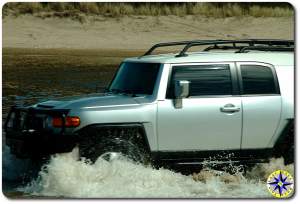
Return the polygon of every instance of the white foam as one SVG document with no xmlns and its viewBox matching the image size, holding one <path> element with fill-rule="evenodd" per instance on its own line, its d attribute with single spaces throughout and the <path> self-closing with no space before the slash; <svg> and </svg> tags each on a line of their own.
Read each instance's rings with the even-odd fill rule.
<svg viewBox="0 0 300 204">
<path fill-rule="evenodd" d="M 235 197 L 250 198 L 271 197 L 267 189 L 265 181 L 269 171 L 273 171 L 279 168 L 285 168 L 293 169 L 293 166 L 285 167 L 281 159 L 271 160 L 271 164 L 261 164 L 256 166 L 252 171 L 247 173 L 245 177 L 238 173 L 234 175 L 217 172 L 213 170 L 206 169 L 193 176 L 187 176 L 164 169 L 157 170 L 152 168 L 136 164 L 124 159 L 116 160 L 109 162 L 100 158 L 93 165 L 85 163 L 83 160 L 78 160 L 78 153 L 75 149 L 72 153 L 56 155 L 45 168 L 45 170 L 40 172 L 40 177 L 27 186 L 19 189 L 32 195 L 74 198 L 172 198 L 198 198 Z"/>
</svg>

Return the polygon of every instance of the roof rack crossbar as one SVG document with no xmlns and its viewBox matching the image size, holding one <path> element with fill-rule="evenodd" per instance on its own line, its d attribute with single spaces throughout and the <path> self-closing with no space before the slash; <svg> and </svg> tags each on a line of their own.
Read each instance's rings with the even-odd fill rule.
<svg viewBox="0 0 300 204">
<path fill-rule="evenodd" d="M 204 51 L 208 51 L 212 49 L 221 49 L 223 48 L 228 49 L 232 48 L 233 49 L 240 49 L 239 52 L 247 50 L 246 48 L 249 47 L 248 50 L 252 49 L 253 50 L 256 44 L 261 46 L 264 45 L 264 48 L 260 48 L 260 50 L 267 50 L 266 47 L 271 47 L 268 51 L 277 51 L 284 47 L 285 45 L 285 48 L 291 48 L 289 49 L 282 49 L 282 51 L 293 51 L 294 41 L 292 40 L 282 40 L 260 39 L 247 39 L 245 40 L 205 40 L 183 41 L 175 42 L 163 43 L 155 44 L 143 55 L 141 57 L 149 55 L 151 55 L 154 50 L 161 47 L 166 47 L 173 46 L 184 45 L 184 47 L 176 57 L 180 57 L 187 56 L 186 51 L 191 48 L 195 46 L 208 45 L 213 45 L 209 47 L 204 49 Z M 218 46 L 220 45 L 224 45 L 226 44 L 231 44 L 231 46 Z M 236 45 L 239 44 L 246 44 L 248 45 L 240 46 Z M 281 46 L 283 47 L 278 47 L 274 48 L 273 46 Z"/>
</svg>

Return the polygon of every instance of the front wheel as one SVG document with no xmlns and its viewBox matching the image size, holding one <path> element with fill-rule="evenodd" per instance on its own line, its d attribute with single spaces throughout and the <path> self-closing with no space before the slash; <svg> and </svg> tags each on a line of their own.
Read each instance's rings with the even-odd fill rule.
<svg viewBox="0 0 300 204">
<path fill-rule="evenodd" d="M 138 163 L 147 164 L 150 162 L 149 155 L 145 149 L 138 140 L 140 136 L 138 131 L 131 132 L 132 135 L 125 137 L 121 134 L 125 131 L 121 130 L 117 131 L 110 131 L 110 135 L 105 134 L 103 135 L 99 134 L 89 135 L 84 135 L 80 141 L 79 146 L 79 156 L 89 160 L 93 163 L 100 157 L 103 159 L 110 161 L 115 159 L 119 159 L 123 157 Z"/>
</svg>

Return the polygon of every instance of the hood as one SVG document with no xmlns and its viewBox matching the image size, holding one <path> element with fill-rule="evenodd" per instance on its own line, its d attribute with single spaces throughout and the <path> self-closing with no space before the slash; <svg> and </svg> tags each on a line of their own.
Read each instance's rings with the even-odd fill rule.
<svg viewBox="0 0 300 204">
<path fill-rule="evenodd" d="M 95 108 L 101 108 L 119 106 L 131 106 L 140 105 L 145 102 L 145 97 L 137 97 L 137 98 L 129 96 L 123 95 L 86 95 L 84 96 L 68 97 L 57 99 L 59 100 L 52 100 L 40 103 L 36 105 L 36 107 L 43 108 L 69 109 L 74 109 Z"/>
</svg>

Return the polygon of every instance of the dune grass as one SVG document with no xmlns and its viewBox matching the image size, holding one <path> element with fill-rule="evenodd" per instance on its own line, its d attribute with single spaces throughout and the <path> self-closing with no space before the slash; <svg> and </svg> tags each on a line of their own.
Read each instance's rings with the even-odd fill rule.
<svg viewBox="0 0 300 204">
<path fill-rule="evenodd" d="M 150 3 L 144 2 L 109 3 L 107 2 L 50 2 L 24 2 L 20 3 L 10 2 L 4 5 L 3 10 L 3 15 L 4 17 L 10 14 L 17 16 L 24 14 L 33 14 L 42 17 L 50 17 L 55 16 L 62 17 L 66 17 L 82 15 L 104 15 L 110 17 L 116 17 L 136 15 L 153 16 L 157 16 L 174 15 L 178 16 L 195 15 L 202 15 L 202 16 L 219 18 L 239 16 L 270 17 L 289 17 L 294 15 L 294 9 L 290 4 L 286 3 L 231 3 L 226 2 L 220 3 L 198 2 L 186 2 L 182 3 L 178 2 L 158 3 L 154 2 Z"/>
</svg>

